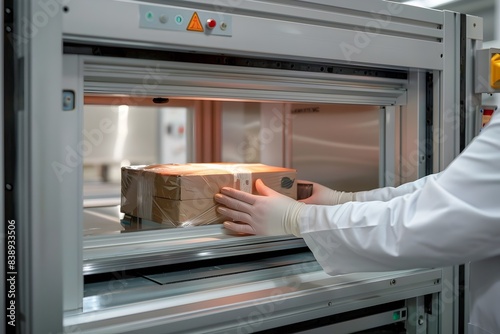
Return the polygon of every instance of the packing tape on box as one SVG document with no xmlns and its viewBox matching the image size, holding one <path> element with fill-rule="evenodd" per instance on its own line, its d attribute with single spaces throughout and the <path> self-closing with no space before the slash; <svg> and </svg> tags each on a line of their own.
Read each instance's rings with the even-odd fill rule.
<svg viewBox="0 0 500 334">
<path fill-rule="evenodd" d="M 137 190 L 138 215 L 141 217 L 150 217 L 152 213 L 153 201 L 153 196 L 152 196 L 154 189 L 154 174 L 148 173 L 142 173 L 146 180 L 151 178 L 151 182 L 137 182 L 138 192 Z"/>
<path fill-rule="evenodd" d="M 244 173 L 238 172 L 239 173 L 234 174 L 236 182 L 239 182 L 239 188 L 240 190 L 248 193 L 252 193 L 252 174 L 248 172 Z"/>
<path fill-rule="evenodd" d="M 240 190 L 248 193 L 252 193 L 253 184 L 252 183 L 252 171 L 244 166 L 242 165 L 230 165 L 228 166 L 212 164 L 206 164 L 207 169 L 211 169 L 220 170 L 227 172 L 233 175 L 234 179 L 233 183 L 233 187 Z M 205 164 L 198 164 L 202 166 Z"/>
</svg>

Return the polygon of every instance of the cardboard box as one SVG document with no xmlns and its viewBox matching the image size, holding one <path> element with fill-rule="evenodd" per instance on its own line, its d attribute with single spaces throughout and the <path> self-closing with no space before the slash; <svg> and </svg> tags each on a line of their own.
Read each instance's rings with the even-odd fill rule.
<svg viewBox="0 0 500 334">
<path fill-rule="evenodd" d="M 296 170 L 259 164 L 199 163 L 197 164 L 172 164 L 122 167 L 121 212 L 133 216 L 176 227 L 181 227 L 220 223 L 226 219 L 216 211 L 217 204 L 214 200 L 214 195 L 219 193 L 221 188 L 227 186 L 256 194 L 255 181 L 260 178 L 269 187 L 280 193 L 295 199 L 297 195 Z"/>
</svg>

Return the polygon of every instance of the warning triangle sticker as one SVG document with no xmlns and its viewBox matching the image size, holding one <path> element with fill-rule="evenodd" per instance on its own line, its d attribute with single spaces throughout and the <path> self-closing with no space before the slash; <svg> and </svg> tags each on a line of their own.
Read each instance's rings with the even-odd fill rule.
<svg viewBox="0 0 500 334">
<path fill-rule="evenodd" d="M 194 12 L 189 22 L 186 30 L 193 31 L 204 32 L 204 30 L 199 18 L 197 12 Z"/>
</svg>

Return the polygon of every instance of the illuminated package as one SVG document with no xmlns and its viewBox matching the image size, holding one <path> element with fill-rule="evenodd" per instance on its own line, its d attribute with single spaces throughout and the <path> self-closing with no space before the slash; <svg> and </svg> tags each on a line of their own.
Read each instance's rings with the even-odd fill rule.
<svg viewBox="0 0 500 334">
<path fill-rule="evenodd" d="M 214 199 L 214 195 L 220 192 L 221 188 L 226 186 L 231 187 L 247 192 L 257 194 L 255 187 L 255 181 L 260 178 L 267 186 L 280 193 L 295 199 L 297 198 L 296 169 L 269 166 L 262 164 L 204 163 L 193 163 L 189 164 L 173 164 L 130 166 L 121 168 L 121 212 L 131 216 L 144 219 L 174 227 L 182 227 L 221 223 L 226 219 L 216 211 L 217 204 Z"/>
</svg>

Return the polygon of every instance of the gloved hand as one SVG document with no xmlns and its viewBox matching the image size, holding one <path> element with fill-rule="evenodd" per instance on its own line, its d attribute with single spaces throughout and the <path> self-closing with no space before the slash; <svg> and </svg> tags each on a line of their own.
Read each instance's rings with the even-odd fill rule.
<svg viewBox="0 0 500 334">
<path fill-rule="evenodd" d="M 352 201 L 355 201 L 355 193 L 351 192 L 345 192 L 333 190 L 326 187 L 320 184 L 314 182 L 299 180 L 298 183 L 306 183 L 313 184 L 313 188 L 312 194 L 310 197 L 300 200 L 300 202 L 308 204 L 325 205 L 336 205 L 341 204 Z"/>
<path fill-rule="evenodd" d="M 219 203 L 225 205 L 218 208 L 218 212 L 234 220 L 224 222 L 224 227 L 232 231 L 239 233 L 266 235 L 282 235 L 293 234 L 300 237 L 299 220 L 300 211 L 304 204 L 294 200 L 271 189 L 264 185 L 261 179 L 256 180 L 256 189 L 260 195 L 255 195 L 227 187 L 221 188 L 221 193 L 215 195 L 215 200 Z"/>
</svg>

